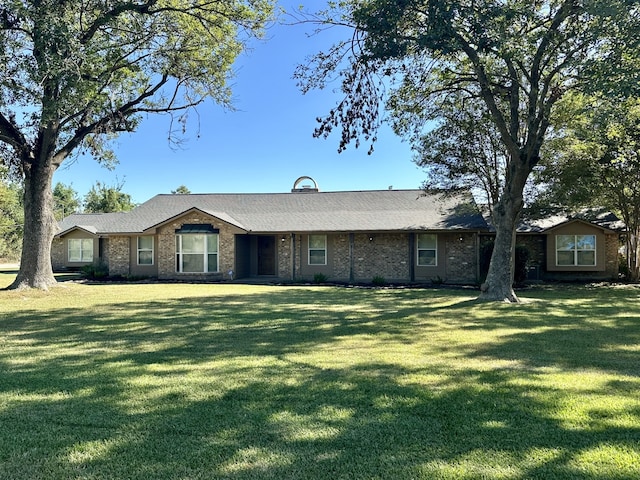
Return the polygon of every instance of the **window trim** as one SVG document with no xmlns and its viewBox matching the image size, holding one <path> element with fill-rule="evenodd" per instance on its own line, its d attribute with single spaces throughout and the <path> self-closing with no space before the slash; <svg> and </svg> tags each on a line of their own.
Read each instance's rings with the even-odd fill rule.
<svg viewBox="0 0 640 480">
<path fill-rule="evenodd" d="M 90 263 L 94 261 L 94 238 L 69 238 L 67 242 L 67 259 L 68 263 Z M 79 249 L 80 255 L 79 259 L 72 259 L 71 254 L 72 247 L 71 249 L 72 242 L 80 242 L 80 247 Z M 84 251 L 83 244 L 90 241 L 91 249 L 90 259 L 85 259 L 83 255 Z"/>
<path fill-rule="evenodd" d="M 137 265 L 142 266 L 153 266 L 155 263 L 155 236 L 146 235 L 148 236 L 138 236 L 136 242 L 137 251 L 136 255 Z M 151 263 L 140 263 L 140 252 L 151 252 Z M 151 238 L 151 248 L 140 248 L 140 238 Z"/>
<path fill-rule="evenodd" d="M 418 233 L 416 236 L 416 265 L 420 267 L 438 267 L 438 235 L 435 233 Z M 419 244 L 421 236 L 425 236 L 427 235 L 435 237 L 435 248 L 420 248 Z M 430 265 L 420 263 L 420 251 L 434 251 L 434 263 Z"/>
<path fill-rule="evenodd" d="M 561 268 L 590 267 L 597 267 L 597 235 L 593 234 L 557 234 L 555 237 L 555 266 Z M 573 237 L 573 248 L 560 250 L 558 245 L 559 237 Z M 578 237 L 593 237 L 593 249 L 578 248 Z M 563 264 L 559 263 L 558 252 L 573 252 L 573 263 L 569 264 Z M 593 263 L 585 264 L 579 262 L 579 252 L 593 252 Z"/>
<path fill-rule="evenodd" d="M 219 273 L 220 257 L 219 251 L 220 249 L 220 239 L 218 233 L 184 233 L 186 234 L 177 233 L 175 236 L 176 240 L 175 244 L 176 266 L 176 272 L 179 273 L 191 274 L 212 273 Z M 204 237 L 204 244 L 202 252 L 188 253 L 190 255 L 194 255 L 201 254 L 203 258 L 203 271 L 191 272 L 185 272 L 184 269 L 183 255 L 185 255 L 182 249 L 182 240 L 184 236 L 200 236 Z M 212 237 L 216 237 L 216 251 L 209 251 L 209 239 Z M 209 256 L 215 254 L 216 262 L 215 269 L 211 270 L 209 263 Z"/>
<path fill-rule="evenodd" d="M 309 234 L 307 240 L 307 262 L 309 266 L 326 266 L 327 264 L 328 249 L 327 246 L 327 235 L 319 234 Z M 322 251 L 324 255 L 324 263 L 311 263 L 311 251 L 317 252 L 315 251 Z M 311 237 L 319 237 L 323 238 L 324 248 L 311 248 Z"/>
</svg>

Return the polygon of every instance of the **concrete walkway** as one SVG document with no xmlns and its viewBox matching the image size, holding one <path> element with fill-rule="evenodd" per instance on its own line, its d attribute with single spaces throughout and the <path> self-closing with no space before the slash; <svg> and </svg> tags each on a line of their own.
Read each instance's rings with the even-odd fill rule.
<svg viewBox="0 0 640 480">
<path fill-rule="evenodd" d="M 0 271 L 16 271 L 20 268 L 18 263 L 0 263 Z"/>
</svg>

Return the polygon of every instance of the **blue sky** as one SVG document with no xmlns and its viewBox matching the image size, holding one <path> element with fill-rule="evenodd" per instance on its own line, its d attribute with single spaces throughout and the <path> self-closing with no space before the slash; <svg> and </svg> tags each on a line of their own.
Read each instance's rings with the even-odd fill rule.
<svg viewBox="0 0 640 480">
<path fill-rule="evenodd" d="M 387 189 L 390 185 L 395 189 L 419 188 L 425 178 L 424 172 L 413 163 L 410 146 L 397 137 L 387 126 L 379 133 L 373 155 L 367 155 L 368 146 L 350 147 L 338 155 L 339 132 L 335 132 L 327 139 L 312 138 L 317 116 L 324 116 L 340 100 L 339 84 L 303 95 L 292 78 L 296 66 L 308 56 L 326 48 L 344 32 L 334 30 L 310 37 L 311 25 L 277 25 L 270 26 L 264 41 L 252 42 L 252 49 L 238 58 L 232 82 L 235 111 L 227 111 L 209 101 L 198 107 L 198 117 L 191 115 L 187 128 L 186 143 L 176 150 L 167 143 L 169 119 L 163 116 L 147 117 L 135 133 L 122 135 L 113 144 L 119 164 L 110 172 L 88 156 L 63 164 L 54 176 L 54 182 L 69 184 L 83 197 L 97 180 L 108 185 L 124 182 L 123 191 L 131 195 L 135 203 L 141 203 L 159 193 L 169 193 L 184 184 L 194 193 L 243 193 L 288 192 L 297 178 L 304 175 L 314 177 L 321 191 Z M 297 6 L 281 2 L 289 11 Z"/>
</svg>

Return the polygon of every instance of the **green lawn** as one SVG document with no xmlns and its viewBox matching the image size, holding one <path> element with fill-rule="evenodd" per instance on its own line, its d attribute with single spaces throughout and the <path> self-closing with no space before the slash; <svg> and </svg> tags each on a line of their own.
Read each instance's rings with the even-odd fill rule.
<svg viewBox="0 0 640 480">
<path fill-rule="evenodd" d="M 569 287 L 521 292 L 522 305 L 473 304 L 477 292 L 464 290 L 378 289 L 172 284 L 89 285 L 67 282 L 49 292 L 0 292 L 0 478 L 5 479 L 478 479 L 640 479 L 640 289 L 632 287 Z M 0 275 L 0 289 L 10 283 L 12 275 Z"/>
</svg>

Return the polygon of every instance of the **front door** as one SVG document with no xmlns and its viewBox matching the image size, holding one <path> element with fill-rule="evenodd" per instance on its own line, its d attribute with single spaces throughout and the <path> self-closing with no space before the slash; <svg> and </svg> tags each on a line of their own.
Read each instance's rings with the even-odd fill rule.
<svg viewBox="0 0 640 480">
<path fill-rule="evenodd" d="M 276 275 L 276 265 L 275 236 L 258 236 L 257 242 L 258 258 L 258 267 L 257 271 L 258 275 Z"/>
</svg>

